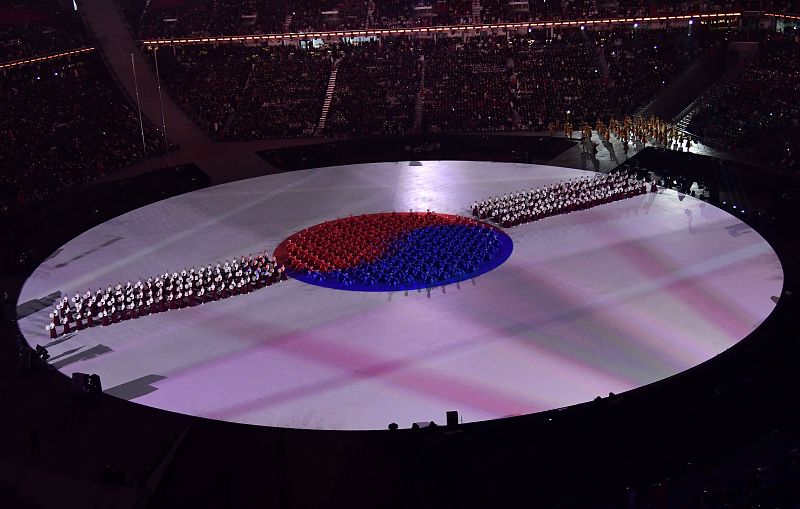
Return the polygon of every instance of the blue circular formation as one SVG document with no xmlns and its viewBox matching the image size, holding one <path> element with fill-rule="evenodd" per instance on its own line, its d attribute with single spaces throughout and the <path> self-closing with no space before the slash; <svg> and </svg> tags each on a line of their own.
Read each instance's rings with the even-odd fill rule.
<svg viewBox="0 0 800 509">
<path fill-rule="evenodd" d="M 449 224 L 429 226 L 414 230 L 394 240 L 377 260 L 351 267 L 323 272 L 297 271 L 289 269 L 289 276 L 313 285 L 344 290 L 377 292 L 414 290 L 436 287 L 471 279 L 494 269 L 506 261 L 512 253 L 513 245 L 511 238 L 500 229 L 485 223 L 477 222 L 473 224 Z"/>
</svg>

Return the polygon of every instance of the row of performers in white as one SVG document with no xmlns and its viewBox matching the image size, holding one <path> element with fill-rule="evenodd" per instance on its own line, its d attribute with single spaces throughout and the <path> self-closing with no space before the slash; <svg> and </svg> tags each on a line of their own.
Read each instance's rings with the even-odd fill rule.
<svg viewBox="0 0 800 509">
<path fill-rule="evenodd" d="M 145 280 L 110 286 L 105 290 L 99 289 L 94 293 L 88 291 L 84 294 L 76 293 L 72 298 L 64 297 L 56 301 L 54 309 L 50 314 L 50 322 L 45 328 L 52 338 L 56 338 L 62 329 L 63 334 L 98 325 L 106 326 L 115 323 L 148 315 L 210 302 L 253 291 L 286 279 L 285 267 L 264 252 L 256 256 L 243 257 L 211 266 L 185 269 L 178 273 L 167 273 Z"/>
<path fill-rule="evenodd" d="M 504 227 L 511 227 L 547 217 L 589 208 L 606 203 L 647 193 L 647 184 L 643 181 L 623 173 L 615 173 L 581 177 L 530 190 L 507 194 L 500 197 L 494 197 L 472 204 L 472 213 L 476 218 L 487 219 Z"/>
</svg>

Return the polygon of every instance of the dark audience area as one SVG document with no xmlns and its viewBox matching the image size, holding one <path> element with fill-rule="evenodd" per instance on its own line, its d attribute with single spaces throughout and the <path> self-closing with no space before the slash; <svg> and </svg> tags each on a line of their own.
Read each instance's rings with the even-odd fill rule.
<svg viewBox="0 0 800 509">
<path fill-rule="evenodd" d="M 78 13 L 73 10 L 71 3 L 58 0 L 0 0 L 0 63 L 36 56 L 50 54 L 92 45 L 92 37 L 88 34 Z"/>
<path fill-rule="evenodd" d="M 372 43 L 361 46 L 346 46 L 340 49 L 342 56 L 337 68 L 337 89 L 333 95 L 324 133 L 335 136 L 406 133 L 412 130 L 415 117 L 415 105 L 420 88 L 421 68 L 424 64 L 421 60 L 421 52 L 411 40 L 397 39 L 384 44 Z"/>
<path fill-rule="evenodd" d="M 194 35 L 235 35 L 249 33 L 280 33 L 348 29 L 388 28 L 487 23 L 554 20 L 575 20 L 609 18 L 628 16 L 678 15 L 744 10 L 798 13 L 797 0 L 715 0 L 707 2 L 692 0 L 671 1 L 661 0 L 424 0 L 271 0 L 267 1 L 245 0 L 118 0 L 132 27 L 143 37 L 178 37 Z"/>
<path fill-rule="evenodd" d="M 387 507 L 454 507 L 626 509 L 800 509 L 800 405 L 796 404 L 799 312 L 795 286 L 800 276 L 800 28 L 763 16 L 760 12 L 800 13 L 799 0 L 113 0 L 133 33 L 125 48 L 140 49 L 148 65 L 136 66 L 142 83 L 154 83 L 157 58 L 160 84 L 146 89 L 152 107 L 162 91 L 169 100 L 164 126 L 184 147 L 171 145 L 157 125 L 139 112 L 102 41 L 96 40 L 70 0 L 0 0 L 0 63 L 94 45 L 88 53 L 0 69 L 0 394 L 6 416 L 0 425 L 0 509 L 41 509 L 32 493 L 48 491 L 43 499 L 94 500 L 98 507 Z M 132 403 L 99 390 L 86 398 L 53 362 L 71 358 L 75 368 L 91 374 L 97 347 L 136 348 L 106 339 L 115 329 L 97 326 L 64 355 L 52 348 L 72 332 L 41 342 L 57 359 L 47 359 L 21 332 L 22 308 L 46 315 L 54 300 L 71 297 L 55 288 L 18 300 L 34 269 L 64 268 L 82 285 L 75 260 L 100 252 L 131 233 L 123 214 L 168 198 L 255 175 L 286 182 L 252 198 L 313 223 L 303 185 L 336 165 L 359 165 L 359 179 L 380 162 L 427 174 L 442 166 L 430 161 L 469 161 L 463 173 L 500 182 L 486 162 L 505 163 L 517 171 L 507 181 L 548 179 L 553 166 L 586 171 L 602 150 L 603 172 L 641 179 L 649 192 L 638 202 L 589 217 L 514 231 L 513 242 L 563 243 L 563 260 L 542 261 L 600 268 L 605 255 L 627 259 L 648 281 L 628 289 L 608 274 L 611 291 L 589 285 L 591 301 L 570 299 L 564 285 L 586 285 L 578 277 L 555 279 L 514 261 L 492 277 L 518 277 L 528 285 L 519 291 L 564 296 L 563 316 L 587 314 L 586 326 L 601 329 L 638 388 L 579 399 L 579 404 L 553 409 L 545 397 L 534 413 L 481 420 L 388 424 L 388 429 L 344 431 L 248 425 Z M 332 390 L 346 377 L 414 381 L 385 389 L 471 396 L 469 386 L 405 365 L 401 357 L 376 357 L 367 369 L 352 368 L 351 357 L 371 355 L 372 345 L 337 352 L 350 316 L 341 315 L 341 338 L 315 325 L 313 348 L 299 348 L 295 327 L 269 308 L 246 317 L 241 306 L 234 318 L 285 329 L 277 341 L 264 340 L 256 329 L 254 367 L 220 388 L 220 393 L 262 382 L 258 355 L 284 355 L 298 361 L 285 369 L 326 361 L 331 377 L 243 404 L 248 410 Z M 731 316 L 709 316 L 695 328 L 699 335 L 730 327 L 750 302 L 698 283 L 705 271 L 740 280 L 736 265 L 765 254 L 776 255 L 784 283 L 759 301 L 765 317 L 727 350 L 705 356 L 702 346 L 672 344 L 669 326 L 657 330 L 640 315 L 626 318 L 642 345 L 617 337 L 615 317 L 601 309 L 607 301 L 666 293 L 663 315 L 685 321 L 680 307 L 724 303 Z M 725 22 L 624 23 L 428 33 L 145 46 L 139 38 L 250 34 L 684 14 L 747 10 Z M 236 340 L 222 357 L 179 359 L 187 365 L 166 374 L 145 365 L 136 383 L 156 392 L 158 383 L 186 383 L 185 372 L 216 369 L 250 350 L 237 328 L 225 331 L 201 298 L 184 319 L 164 320 L 172 342 L 158 347 L 179 349 L 193 319 Z M 514 369 L 553 369 L 570 359 L 556 319 L 542 319 L 543 332 L 515 320 L 525 301 L 500 313 L 475 300 L 474 320 L 491 325 L 486 344 L 509 332 L 549 356 L 540 364 L 516 363 Z M 207 191 L 187 206 L 152 215 L 201 217 L 170 239 L 180 251 L 211 229 L 252 230 L 267 244 L 276 236 L 244 197 L 221 214 L 210 213 Z M 698 246 L 719 237 L 761 241 L 749 248 L 671 260 L 635 239 L 672 242 L 674 232 L 642 227 L 639 218 L 674 206 L 673 225 Z M 476 278 L 418 291 L 347 297 L 361 310 L 414 298 L 416 313 L 436 313 L 438 302 L 494 291 L 494 280 Z M 53 253 L 93 227 L 118 220 L 121 236 L 97 242 L 57 266 Z M 657 367 L 696 349 L 698 362 L 660 381 L 625 359 L 640 352 Z M 319 188 L 332 203 L 375 191 L 365 178 L 355 188 L 345 179 Z M 575 245 L 558 238 L 589 227 L 602 241 L 613 226 L 620 242 L 608 248 Z M 419 178 L 419 211 L 437 204 L 426 194 L 448 193 L 448 182 Z M 587 388 L 602 374 L 590 363 L 568 362 L 584 376 Z M 442 356 L 476 354 L 454 340 L 438 350 Z M 473 396 L 489 404 L 505 395 L 493 389 Z M 157 242 L 143 234 L 140 257 L 149 256 Z M 441 331 L 419 330 L 414 340 L 432 342 Z M 720 68 L 692 74 L 719 56 Z M 585 337 L 583 356 L 602 346 Z M 128 249 L 108 266 L 131 262 Z M 709 79 L 709 86 L 688 87 L 697 76 Z M 365 320 L 350 323 L 381 332 Z M 374 205 L 352 202 L 353 211 Z M 137 341 L 157 343 L 142 332 Z M 398 204 L 381 202 L 387 213 Z"/>
<path fill-rule="evenodd" d="M 249 70 L 253 64 L 246 58 L 258 50 L 241 47 L 178 47 L 164 51 L 143 51 L 145 56 L 154 68 L 157 57 L 163 85 L 174 100 L 187 112 L 197 125 L 217 138 L 221 137 L 226 121 L 235 110 L 240 99 L 240 94 L 246 83 Z"/>
<path fill-rule="evenodd" d="M 218 140 L 241 140 L 288 137 L 310 136 L 314 134 L 322 108 L 333 58 L 329 50 L 302 50 L 290 46 L 256 47 L 234 46 L 213 47 L 176 47 L 175 51 L 160 51 L 158 55 L 161 76 L 172 97 L 187 111 L 197 124 Z M 153 62 L 155 53 L 146 50 L 147 57 Z"/>
<path fill-rule="evenodd" d="M 545 131 L 554 126 L 558 133 L 566 120 L 575 126 L 634 114 L 668 88 L 676 78 L 734 33 L 695 26 L 657 30 L 627 27 L 599 31 L 564 29 L 553 32 L 535 30 L 523 36 L 420 39 L 393 37 L 362 44 L 324 45 L 316 49 L 291 46 L 177 46 L 157 52 L 164 88 L 201 128 L 218 141 L 324 136 L 341 137 L 374 134 L 523 131 Z M 39 150 L 21 151 L 11 148 L 39 125 L 70 143 L 70 151 L 61 143 L 51 144 L 68 170 L 39 180 L 25 178 L 25 189 L 5 189 L 4 203 L 28 200 L 74 182 L 84 182 L 140 159 L 143 153 L 137 119 L 95 55 L 6 72 L 0 83 L 12 109 L 3 119 L 5 166 L 20 165 L 30 174 L 49 173 Z M 707 143 L 744 158 L 782 169 L 797 171 L 798 135 L 798 43 L 792 37 L 776 36 L 763 40 L 757 59 L 728 83 L 711 90 L 700 104 L 687 130 Z M 26 96 L 45 98 L 36 105 L 44 111 L 72 109 L 55 119 L 51 113 L 46 120 L 19 108 Z M 81 115 L 69 115 L 99 96 L 108 97 L 109 108 L 118 108 L 119 115 L 100 115 L 94 108 Z M 99 141 L 74 136 L 74 125 L 108 126 L 93 131 Z M 323 131 L 318 129 L 334 67 L 337 72 Z M 157 131 L 146 124 L 146 151 L 151 155 L 159 147 Z M 79 98 L 78 104 L 68 106 L 58 99 L 64 95 Z M 153 48 L 145 48 L 145 55 L 153 62 Z M 123 137 L 109 137 L 102 132 L 121 132 Z M 43 138 L 31 134 L 39 147 Z M 91 91 L 81 84 L 91 82 Z"/>
<path fill-rule="evenodd" d="M 198 124 L 218 140 L 246 140 L 282 137 L 306 137 L 318 134 L 337 137 L 371 134 L 486 132 L 560 129 L 567 120 L 574 126 L 637 114 L 691 68 L 704 65 L 702 59 L 739 36 L 729 29 L 715 29 L 699 24 L 681 28 L 655 29 L 628 26 L 605 30 L 562 29 L 557 31 L 533 30 L 523 36 L 419 39 L 398 36 L 361 44 L 329 44 L 312 50 L 293 46 L 248 47 L 235 45 L 203 46 L 179 46 L 159 53 L 162 76 L 167 88 Z M 763 40 L 757 60 L 726 85 L 713 90 L 698 107 L 688 131 L 713 146 L 751 160 L 763 153 L 762 163 L 784 169 L 797 169 L 797 43 L 792 37 L 776 36 Z M 330 83 L 330 103 L 323 132 L 319 124 Z M 338 70 L 335 81 L 330 80 L 333 69 Z"/>
<path fill-rule="evenodd" d="M 513 40 L 513 73 L 511 82 L 522 129 L 545 130 L 551 123 L 562 124 L 566 119 L 593 123 L 598 119 L 607 119 L 611 113 L 607 95 L 608 85 L 595 49 L 591 41 L 583 31 L 579 30 L 558 31 L 552 39 L 542 32 L 530 37 Z"/>
<path fill-rule="evenodd" d="M 448 132 L 540 130 L 567 120 L 577 124 L 637 113 L 694 63 L 720 43 L 726 32 L 711 33 L 702 26 L 656 30 L 629 28 L 592 32 L 575 28 L 555 31 L 536 30 L 520 36 L 420 39 L 396 37 L 360 44 L 331 44 L 312 50 L 287 45 L 256 48 L 234 45 L 210 47 L 179 46 L 159 53 L 162 77 L 173 94 L 199 124 L 217 139 L 242 140 L 286 136 L 309 136 L 316 133 L 333 67 L 337 72 L 323 134 L 331 136 L 425 132 Z"/>
<path fill-rule="evenodd" d="M 265 51 L 260 49 L 246 60 L 250 63 L 244 85 L 237 93 L 239 104 L 224 126 L 224 137 L 232 139 L 256 139 L 313 136 L 318 123 L 331 70 L 333 57 L 328 50 L 312 51 L 297 51 L 291 48 L 277 47 Z"/>
<path fill-rule="evenodd" d="M 664 90 L 675 78 L 679 76 L 691 65 L 721 42 L 725 34 L 715 33 L 694 25 L 687 29 L 643 30 L 636 28 L 623 28 L 605 32 L 599 32 L 595 37 L 597 48 L 603 55 L 608 64 L 608 95 L 612 103 L 611 107 L 617 113 L 638 111 Z"/>
<path fill-rule="evenodd" d="M 37 201 L 98 178 L 143 159 L 163 149 L 163 140 L 152 126 L 145 124 L 145 147 L 143 147 L 139 120 L 134 107 L 119 92 L 96 53 L 83 56 L 14 69 L 0 76 L 0 102 L 5 106 L 0 121 L 0 175 L 4 184 L 0 188 L 0 208 L 7 209 Z"/>
<path fill-rule="evenodd" d="M 514 124 L 509 83 L 509 59 L 512 55 L 505 38 L 473 38 L 463 42 L 458 38 L 437 41 L 425 56 L 424 108 L 422 115 L 423 130 L 434 132 L 487 131 L 503 131 L 512 129 Z"/>
<path fill-rule="evenodd" d="M 759 159 L 769 165 L 795 172 L 800 170 L 800 92 L 800 43 L 790 37 L 773 36 L 762 42 L 760 51 L 754 62 L 731 80 L 710 91 L 691 118 L 688 130 L 734 153 L 749 159 Z"/>
</svg>

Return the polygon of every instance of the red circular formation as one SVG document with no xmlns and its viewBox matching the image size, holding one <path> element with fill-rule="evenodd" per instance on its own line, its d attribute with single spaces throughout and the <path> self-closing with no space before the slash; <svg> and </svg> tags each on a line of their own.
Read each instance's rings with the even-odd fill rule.
<svg viewBox="0 0 800 509">
<path fill-rule="evenodd" d="M 384 256 L 391 243 L 401 237 L 419 229 L 432 226 L 455 225 L 491 227 L 485 223 L 467 217 L 438 213 L 430 212 L 394 212 L 370 214 L 337 219 L 319 224 L 291 235 L 279 245 L 275 252 L 276 260 L 287 267 L 299 271 L 313 271 L 326 272 L 332 270 L 345 270 L 363 263 L 372 263 Z"/>
<path fill-rule="evenodd" d="M 355 291 L 398 291 L 442 286 L 476 277 L 497 267 L 510 257 L 514 242 L 501 230 L 487 223 L 467 217 L 429 212 L 390 212 L 348 217 L 326 222 L 298 232 L 283 241 L 276 250 L 275 258 L 287 267 L 287 274 L 295 279 L 318 286 Z"/>
</svg>

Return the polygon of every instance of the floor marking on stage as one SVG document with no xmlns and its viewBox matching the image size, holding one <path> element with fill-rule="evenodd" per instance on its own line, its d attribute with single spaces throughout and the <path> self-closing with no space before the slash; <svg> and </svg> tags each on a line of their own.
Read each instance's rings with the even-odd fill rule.
<svg viewBox="0 0 800 509">
<path fill-rule="evenodd" d="M 17 306 L 17 314 L 18 320 L 34 314 L 44 309 L 51 307 L 54 302 L 61 297 L 62 293 L 58 291 L 40 299 L 31 300 L 23 303 Z"/>
<path fill-rule="evenodd" d="M 106 353 L 112 352 L 115 350 L 105 345 L 99 344 L 70 357 L 66 357 L 61 360 L 51 364 L 54 368 L 60 369 L 68 365 L 97 357 Z"/>
<path fill-rule="evenodd" d="M 162 375 L 150 374 L 105 390 L 104 393 L 129 401 L 153 392 L 159 389 L 149 384 L 168 378 Z"/>
</svg>

